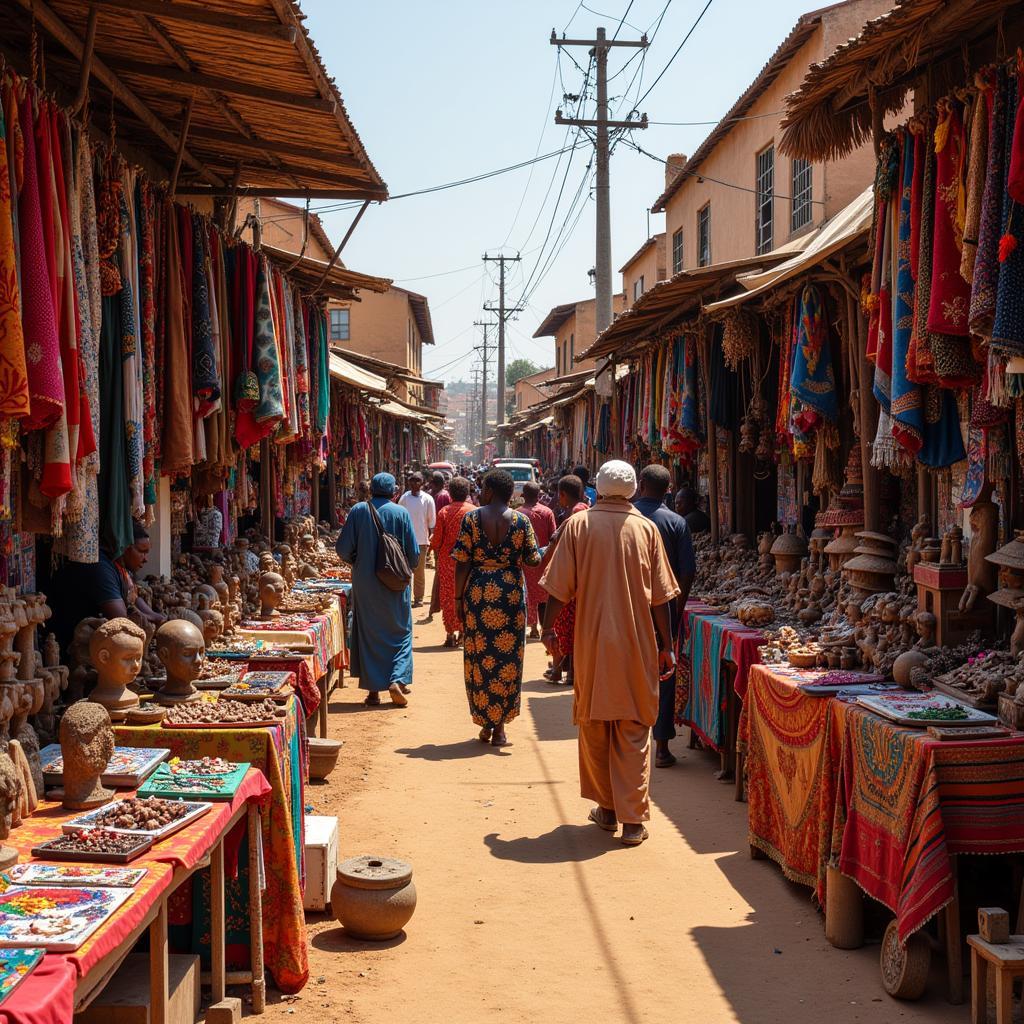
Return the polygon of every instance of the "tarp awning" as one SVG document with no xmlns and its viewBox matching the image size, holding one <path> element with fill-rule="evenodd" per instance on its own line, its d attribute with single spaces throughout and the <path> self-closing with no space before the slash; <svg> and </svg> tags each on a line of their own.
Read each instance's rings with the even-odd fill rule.
<svg viewBox="0 0 1024 1024">
<path fill-rule="evenodd" d="M 705 312 L 712 313 L 730 308 L 750 300 L 815 267 L 862 235 L 866 235 L 870 229 L 873 210 L 873 187 L 869 187 L 830 221 L 801 253 L 767 271 L 739 275 L 737 281 L 746 291 L 706 305 Z"/>
<path fill-rule="evenodd" d="M 358 389 L 381 394 L 387 394 L 387 381 L 382 377 L 368 371 L 350 362 L 334 352 L 329 352 L 329 369 L 331 377 Z"/>
</svg>

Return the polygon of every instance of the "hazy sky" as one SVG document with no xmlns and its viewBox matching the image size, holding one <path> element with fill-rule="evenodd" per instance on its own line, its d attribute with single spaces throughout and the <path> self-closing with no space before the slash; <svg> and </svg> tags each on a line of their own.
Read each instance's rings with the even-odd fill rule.
<svg viewBox="0 0 1024 1024">
<path fill-rule="evenodd" d="M 707 0 L 620 0 L 516 0 L 385 1 L 371 13 L 339 0 L 302 0 L 311 34 L 370 156 L 394 195 L 476 175 L 561 149 L 567 144 L 568 130 L 552 123 L 563 93 L 579 93 L 589 58 L 585 47 L 560 52 L 549 41 L 551 30 L 589 39 L 602 24 L 611 36 L 629 6 L 621 38 L 652 33 L 659 14 L 666 13 L 637 77 L 640 51 L 621 47 L 610 54 L 612 108 L 622 119 L 663 69 Z M 523 356 L 544 367 L 553 363 L 550 339 L 532 340 L 532 334 L 552 305 L 593 296 L 587 273 L 594 263 L 594 202 L 583 180 L 594 149 L 586 140 L 575 152 L 481 182 L 371 207 L 347 247 L 343 257 L 351 268 L 389 278 L 430 298 L 436 346 L 424 348 L 424 374 L 447 380 L 468 379 L 481 333 L 472 323 L 486 317 L 481 305 L 497 300 L 497 268 L 480 262 L 483 252 L 522 253 L 522 263 L 510 267 L 507 294 L 512 303 L 527 295 L 527 307 L 509 326 L 507 360 Z M 725 113 L 814 0 L 714 0 L 688 42 L 640 108 L 653 121 L 689 123 L 655 126 L 631 133 L 639 145 L 662 158 L 673 152 L 691 153 L 713 125 Z M 616 272 L 648 235 L 648 208 L 663 189 L 664 167 L 623 144 L 613 153 L 611 173 L 613 268 Z M 329 235 L 340 241 L 352 213 L 318 200 Z M 663 214 L 649 217 L 651 233 L 663 230 Z M 592 93 L 582 116 L 594 117 Z"/>
</svg>

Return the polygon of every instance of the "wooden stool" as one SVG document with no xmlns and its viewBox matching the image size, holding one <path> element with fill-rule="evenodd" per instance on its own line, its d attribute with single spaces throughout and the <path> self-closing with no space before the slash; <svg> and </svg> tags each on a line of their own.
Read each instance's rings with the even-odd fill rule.
<svg viewBox="0 0 1024 1024">
<path fill-rule="evenodd" d="M 995 968 L 996 1024 L 1012 1024 L 1013 988 L 1015 980 L 1024 977 L 1024 935 L 1010 935 L 1007 943 L 992 943 L 985 940 L 979 935 L 969 935 L 966 940 L 971 948 L 972 967 L 971 976 L 971 1024 L 987 1024 L 987 978 L 990 965 Z"/>
</svg>

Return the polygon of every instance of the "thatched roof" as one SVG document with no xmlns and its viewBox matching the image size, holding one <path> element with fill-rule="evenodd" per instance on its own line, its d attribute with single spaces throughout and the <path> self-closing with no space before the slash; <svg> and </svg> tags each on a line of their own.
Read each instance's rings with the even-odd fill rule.
<svg viewBox="0 0 1024 1024">
<path fill-rule="evenodd" d="M 391 284 L 390 280 L 361 273 L 348 269 L 339 262 L 332 264 L 307 255 L 301 257 L 289 251 L 263 244 L 260 249 L 276 265 L 287 272 L 300 289 L 334 299 L 359 301 L 357 291 L 364 290 L 380 293 L 387 292 Z"/>
<path fill-rule="evenodd" d="M 841 159 L 870 139 L 872 131 L 872 113 L 868 93 L 874 89 L 883 116 L 900 111 L 914 79 L 926 66 L 992 33 L 1002 13 L 1020 5 L 1013 0 L 896 0 L 891 11 L 866 23 L 860 34 L 837 48 L 826 60 L 811 66 L 800 88 L 788 97 L 780 149 L 787 155 L 815 161 Z"/>
<path fill-rule="evenodd" d="M 89 83 L 89 101 L 94 124 L 105 132 L 109 126 L 112 98 L 118 140 L 171 177 L 186 110 L 191 107 L 177 194 L 224 194 L 236 178 L 253 195 L 346 197 L 385 200 L 387 188 L 371 162 L 305 28 L 301 11 L 293 0 L 0 0 L 4 29 L 3 52 L 24 71 L 31 45 L 33 13 L 42 48 L 46 87 L 70 104 L 79 91 L 82 64 L 93 13 L 96 39 Z"/>
</svg>

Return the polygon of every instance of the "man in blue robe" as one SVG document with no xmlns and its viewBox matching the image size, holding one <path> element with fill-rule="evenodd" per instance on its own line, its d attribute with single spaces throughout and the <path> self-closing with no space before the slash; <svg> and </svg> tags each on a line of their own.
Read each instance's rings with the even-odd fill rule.
<svg viewBox="0 0 1024 1024">
<path fill-rule="evenodd" d="M 381 705 L 380 693 L 387 690 L 394 705 L 406 706 L 413 673 L 412 650 L 412 616 L 410 587 L 400 592 L 391 591 L 376 576 L 376 564 L 379 540 L 376 526 L 367 503 L 362 501 L 351 509 L 336 546 L 339 557 L 352 566 L 353 621 L 350 650 L 350 674 L 360 680 L 359 687 L 369 691 L 365 703 L 370 706 Z M 371 500 L 384 530 L 399 540 L 411 568 L 417 565 L 420 551 L 409 512 L 392 501 L 397 483 L 390 473 L 378 473 L 371 482 Z"/>
</svg>

